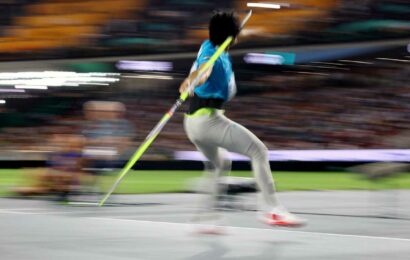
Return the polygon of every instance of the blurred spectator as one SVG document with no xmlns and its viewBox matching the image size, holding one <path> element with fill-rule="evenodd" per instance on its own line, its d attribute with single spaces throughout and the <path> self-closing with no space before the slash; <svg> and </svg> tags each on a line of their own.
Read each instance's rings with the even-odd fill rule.
<svg viewBox="0 0 410 260">
<path fill-rule="evenodd" d="M 82 156 L 81 151 L 83 144 L 83 140 L 81 136 L 70 134 L 55 134 L 51 142 L 54 151 L 51 153 L 47 162 L 49 167 L 46 169 L 42 169 L 33 176 L 29 177 L 34 178 L 33 185 L 28 187 L 20 187 L 13 190 L 20 195 L 56 195 L 59 201 L 66 201 L 69 194 L 78 190 L 80 184 L 82 173 Z"/>
<path fill-rule="evenodd" d="M 84 104 L 84 112 L 86 120 L 84 124 L 83 132 L 86 142 L 84 149 L 84 153 L 86 161 L 86 169 L 90 174 L 88 182 L 91 187 L 97 188 L 95 183 L 98 180 L 94 177 L 106 172 L 110 172 L 114 169 L 122 166 L 122 162 L 124 155 L 129 147 L 133 136 L 133 129 L 130 123 L 124 117 L 126 110 L 124 105 L 118 102 L 98 101 L 90 101 Z"/>
</svg>

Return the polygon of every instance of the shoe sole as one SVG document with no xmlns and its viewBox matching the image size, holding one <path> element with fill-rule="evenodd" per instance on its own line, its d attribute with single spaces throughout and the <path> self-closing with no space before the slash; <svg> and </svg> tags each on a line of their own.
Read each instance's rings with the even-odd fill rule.
<svg viewBox="0 0 410 260">
<path fill-rule="evenodd" d="M 300 223 L 294 223 L 282 221 L 276 221 L 264 218 L 265 217 L 257 218 L 260 219 L 258 220 L 265 224 L 271 226 L 288 227 L 292 227 L 297 228 L 305 226 L 307 224 L 306 222 Z"/>
</svg>

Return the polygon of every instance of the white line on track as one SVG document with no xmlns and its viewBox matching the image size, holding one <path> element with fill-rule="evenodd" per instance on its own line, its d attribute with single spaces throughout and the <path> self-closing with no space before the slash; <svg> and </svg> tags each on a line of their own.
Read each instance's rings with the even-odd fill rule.
<svg viewBox="0 0 410 260">
<path fill-rule="evenodd" d="M 4 209 L 0 209 L 0 214 L 15 214 L 28 215 L 32 215 L 47 214 L 44 212 L 30 212 L 14 210 Z"/>
<path fill-rule="evenodd" d="M 56 211 L 46 211 L 43 209 L 37 209 L 37 211 L 36 212 L 32 211 L 32 212 L 26 210 L 31 210 L 29 209 L 24 209 L 16 208 L 14 209 L 0 209 L 0 214 L 11 214 L 30 215 L 52 215 L 63 214 L 72 213 L 74 212 L 70 212 Z"/>
<path fill-rule="evenodd" d="M 159 214 L 138 214 L 138 218 L 144 218 L 142 219 L 148 218 L 152 218 L 150 219 L 156 218 L 160 218 L 165 216 L 168 217 L 172 217 L 191 216 L 191 218 L 194 214 L 194 212 L 183 212 L 163 213 L 159 212 Z M 126 214 L 124 213 L 118 212 L 118 214 L 114 212 L 109 214 L 111 219 L 125 219 L 128 217 L 130 217 L 130 214 Z"/>
<path fill-rule="evenodd" d="M 359 238 L 368 239 L 387 240 L 407 242 L 410 242 L 410 239 L 404 238 L 391 237 L 375 236 L 359 235 L 347 234 L 329 233 L 315 232 L 304 231 L 284 230 L 280 230 L 272 228 L 256 228 L 248 227 L 226 226 L 222 226 L 228 229 L 237 230 L 242 230 L 265 231 L 271 231 L 283 233 L 288 233 L 308 235 L 325 236 L 341 237 L 348 238 Z M 171 227 L 191 227 L 197 224 L 179 223 L 172 222 L 150 221 L 144 220 L 122 219 L 115 218 L 95 217 L 90 217 L 88 218 L 96 220 L 115 221 L 132 222 L 140 224 L 152 224 L 157 226 L 160 225 Z"/>
<path fill-rule="evenodd" d="M 34 211 L 45 210 L 42 208 L 0 208 L 0 210 L 11 210 L 26 211 Z"/>
</svg>

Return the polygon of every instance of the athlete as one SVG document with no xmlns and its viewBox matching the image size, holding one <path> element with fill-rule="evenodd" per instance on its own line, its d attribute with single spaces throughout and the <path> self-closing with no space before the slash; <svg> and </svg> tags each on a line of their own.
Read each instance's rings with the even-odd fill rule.
<svg viewBox="0 0 410 260">
<path fill-rule="evenodd" d="M 202 152 L 212 165 L 213 169 L 208 180 L 210 184 L 209 191 L 214 206 L 219 193 L 218 180 L 224 170 L 224 159 L 222 155 L 223 149 L 244 155 L 250 158 L 254 175 L 262 194 L 263 202 L 263 207 L 259 215 L 263 222 L 270 225 L 287 226 L 300 226 L 304 224 L 304 220 L 287 211 L 279 202 L 275 194 L 275 190 L 268 158 L 267 148 L 256 136 L 243 126 L 227 118 L 222 109 L 225 103 L 234 97 L 236 90 L 235 79 L 229 54 L 226 50 L 202 76 L 190 95 L 190 101 L 189 110 L 184 120 L 184 127 L 190 141 Z M 180 93 L 185 92 L 198 75 L 200 70 L 215 52 L 220 45 L 230 36 L 234 37 L 233 46 L 241 29 L 236 15 L 232 12 L 216 11 L 209 22 L 209 39 L 203 42 L 189 76 L 184 80 L 179 89 Z"/>
</svg>

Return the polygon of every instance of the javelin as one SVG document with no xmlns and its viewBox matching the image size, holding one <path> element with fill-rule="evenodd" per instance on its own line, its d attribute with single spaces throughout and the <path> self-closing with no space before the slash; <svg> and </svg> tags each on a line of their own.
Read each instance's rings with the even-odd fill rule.
<svg viewBox="0 0 410 260">
<path fill-rule="evenodd" d="M 132 156 L 125 166 L 118 175 L 117 179 L 110 189 L 106 194 L 101 200 L 97 206 L 103 206 L 106 201 L 120 183 L 125 176 L 133 166 L 140 158 L 149 147 L 175 112 L 182 104 L 188 97 L 200 80 L 206 72 L 215 62 L 223 52 L 231 43 L 233 41 L 233 37 L 229 36 L 219 47 L 215 53 L 211 57 L 200 70 L 198 75 L 192 82 L 186 91 L 181 94 L 179 98 L 176 102 L 171 108 L 161 119 L 157 124 L 151 131 L 140 146 Z M 240 29 L 242 29 L 250 18 L 252 14 L 252 10 L 250 10 L 243 20 Z"/>
</svg>

